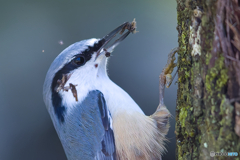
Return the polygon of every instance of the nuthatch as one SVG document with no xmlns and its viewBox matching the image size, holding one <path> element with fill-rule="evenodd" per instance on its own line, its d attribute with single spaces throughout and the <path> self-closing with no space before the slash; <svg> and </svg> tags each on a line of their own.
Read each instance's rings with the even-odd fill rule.
<svg viewBox="0 0 240 160">
<path fill-rule="evenodd" d="M 170 114 L 163 102 L 163 94 L 164 86 L 160 88 L 160 103 L 155 113 L 147 117 L 133 99 L 121 88 L 109 79 L 106 70 L 106 66 L 109 55 L 118 44 L 127 37 L 130 33 L 135 31 L 135 21 L 130 23 L 126 22 L 101 39 L 94 38 L 78 42 L 73 44 L 60 53 L 52 63 L 47 73 L 44 84 L 43 91 L 44 100 L 58 135 L 60 139 L 67 157 L 70 160 L 113 160 L 117 159 L 124 160 L 144 160 L 161 159 L 161 156 L 165 150 L 164 143 L 166 140 L 165 136 L 169 130 L 168 120 Z M 124 33 L 126 28 L 127 32 L 118 39 L 111 45 L 107 48 L 107 44 L 120 32 L 120 34 Z M 166 84 L 166 76 L 167 72 L 164 71 L 160 77 L 160 82 L 161 86 Z"/>
</svg>

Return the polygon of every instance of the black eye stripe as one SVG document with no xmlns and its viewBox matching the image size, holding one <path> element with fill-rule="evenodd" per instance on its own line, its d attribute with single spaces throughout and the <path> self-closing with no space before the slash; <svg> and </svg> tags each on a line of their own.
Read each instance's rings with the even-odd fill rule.
<svg viewBox="0 0 240 160">
<path fill-rule="evenodd" d="M 72 60 L 72 62 L 73 64 L 79 66 L 81 66 L 85 64 L 85 62 L 86 62 L 84 57 L 82 56 L 78 56 L 76 57 Z"/>
<path fill-rule="evenodd" d="M 93 53 L 99 50 L 103 44 L 104 44 L 105 40 L 100 40 L 92 46 L 90 46 L 84 51 L 83 52 L 76 55 L 74 57 L 71 61 L 66 64 L 56 73 L 54 77 L 51 85 L 52 97 L 52 104 L 54 108 L 55 113 L 60 121 L 63 122 L 64 122 L 64 116 L 66 109 L 62 104 L 62 98 L 59 94 L 55 89 L 56 88 L 58 84 L 57 81 L 62 79 L 62 75 L 65 74 L 67 74 L 76 69 L 79 67 L 83 66 L 85 63 L 91 59 Z M 78 58 L 79 57 L 83 57 L 85 61 L 84 62 L 83 64 L 77 65 L 73 63 L 74 59 Z"/>
</svg>

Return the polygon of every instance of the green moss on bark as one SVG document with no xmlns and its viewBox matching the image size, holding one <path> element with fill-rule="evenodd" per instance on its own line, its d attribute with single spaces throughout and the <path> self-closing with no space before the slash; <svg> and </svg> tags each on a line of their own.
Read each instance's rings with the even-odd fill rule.
<svg viewBox="0 0 240 160">
<path fill-rule="evenodd" d="M 178 16 L 177 14 L 178 24 L 177 28 L 179 33 L 178 43 L 179 41 L 178 66 L 179 67 L 178 74 L 178 95 L 176 113 L 176 119 L 177 155 L 177 159 L 211 159 L 210 155 L 210 151 L 221 152 L 238 152 L 240 149 L 239 137 L 234 133 L 234 108 L 230 103 L 226 96 L 226 88 L 228 80 L 228 70 L 224 64 L 225 59 L 222 52 L 213 55 L 212 52 L 215 46 L 213 46 L 215 26 L 214 21 L 215 20 L 217 5 L 216 7 L 217 0 L 199 0 L 195 1 L 185 0 L 177 0 L 177 6 Z M 192 47 L 189 43 L 190 33 L 190 27 L 193 21 L 193 13 L 197 6 L 203 11 L 203 14 L 200 25 L 202 29 L 200 33 L 201 37 L 201 54 L 196 56 L 191 56 Z M 209 64 L 212 58 L 215 60 L 213 64 Z M 227 157 L 218 157 L 218 159 L 224 159 Z M 240 157 L 234 157 L 235 159 Z"/>
</svg>

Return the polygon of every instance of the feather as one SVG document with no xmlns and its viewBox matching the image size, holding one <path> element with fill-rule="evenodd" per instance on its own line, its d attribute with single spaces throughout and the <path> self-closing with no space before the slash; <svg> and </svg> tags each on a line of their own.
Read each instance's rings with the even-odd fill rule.
<svg viewBox="0 0 240 160">
<path fill-rule="evenodd" d="M 165 150 L 164 144 L 166 140 L 165 136 L 165 132 L 163 133 L 158 126 L 162 127 L 158 124 L 164 124 L 168 130 L 168 124 L 167 126 L 168 121 L 169 113 L 164 111 L 166 113 L 158 113 L 151 116 L 147 116 L 143 114 L 137 112 L 129 114 L 128 112 L 123 112 L 118 114 L 114 119 L 113 124 L 115 140 L 116 148 L 117 159 L 120 160 L 160 160 L 161 156 Z"/>
<path fill-rule="evenodd" d="M 116 155 L 115 144 L 113 131 L 111 127 L 112 125 L 112 120 L 111 115 L 108 109 L 103 95 L 100 91 L 96 90 L 91 90 L 87 95 L 80 103 L 79 101 L 70 109 L 68 105 L 68 109 L 65 115 L 65 121 L 59 124 L 62 126 L 58 128 L 62 131 L 58 132 L 66 154 L 68 159 L 69 160 L 79 160 L 83 159 L 94 160 L 116 160 Z M 65 106 L 68 104 L 62 104 Z"/>
<path fill-rule="evenodd" d="M 99 93 L 99 99 L 98 104 L 100 111 L 102 119 L 102 123 L 104 127 L 105 131 L 104 136 L 101 142 L 102 146 L 101 154 L 100 155 L 102 156 L 97 159 L 101 160 L 115 160 L 116 158 L 115 144 L 114 139 L 114 135 L 113 130 L 111 126 L 112 126 L 112 118 L 110 112 L 107 107 L 106 104 L 104 97 L 102 93 Z"/>
</svg>

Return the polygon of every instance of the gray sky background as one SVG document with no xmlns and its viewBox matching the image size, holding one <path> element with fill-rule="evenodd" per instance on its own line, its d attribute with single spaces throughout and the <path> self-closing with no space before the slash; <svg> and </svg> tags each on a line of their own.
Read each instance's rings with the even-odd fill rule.
<svg viewBox="0 0 240 160">
<path fill-rule="evenodd" d="M 1 105 L 0 110 L 0 160 L 67 160 L 42 99 L 42 88 L 46 73 L 53 59 L 65 48 L 71 44 L 84 39 L 93 38 L 101 38 L 121 24 L 126 21 L 131 21 L 136 17 L 138 34 L 131 35 L 116 48 L 109 62 L 108 69 L 109 75 L 112 80 L 130 94 L 148 116 L 155 111 L 158 104 L 158 76 L 165 65 L 167 60 L 167 55 L 171 49 L 177 46 L 177 34 L 176 27 L 177 23 L 176 4 L 175 0 L 150 0 L 146 1 L 142 0 L 124 0 L 120 1 L 112 0 L 101 0 L 103 1 L 91 0 L 86 1 L 78 0 L 61 0 L 57 1 L 41 0 L 30 1 L 24 0 L 19 1 L 14 0 L 1 2 L 0 9 L 0 98 Z M 173 84 L 165 93 L 165 102 L 173 116 L 171 119 L 171 127 L 168 136 L 170 141 L 167 145 L 167 152 L 163 159 L 171 160 L 175 159 L 175 133 L 174 135 L 176 98 L 177 85 Z M 64 43 L 62 46 L 58 43 L 61 39 Z"/>
</svg>

